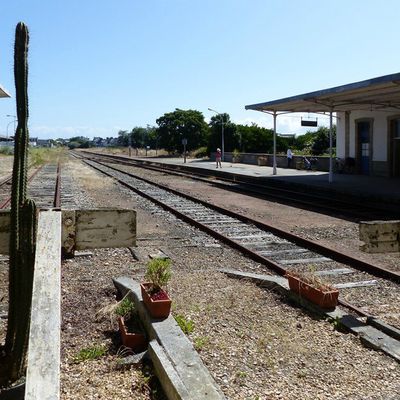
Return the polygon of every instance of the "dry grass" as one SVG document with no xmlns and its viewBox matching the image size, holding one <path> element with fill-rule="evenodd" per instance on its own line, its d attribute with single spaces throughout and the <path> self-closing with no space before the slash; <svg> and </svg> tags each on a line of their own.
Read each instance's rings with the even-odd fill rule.
<svg viewBox="0 0 400 400">
<path fill-rule="evenodd" d="M 112 193 L 115 183 L 113 179 L 99 174 L 94 174 L 91 168 L 81 163 L 76 163 L 71 161 L 67 163 L 67 167 L 72 175 L 78 176 L 83 185 L 89 190 L 100 190 L 109 191 L 109 193 Z"/>
<path fill-rule="evenodd" d="M 67 156 L 66 153 L 67 153 L 66 149 L 61 147 L 53 148 L 40 148 L 30 147 L 28 154 L 29 163 L 35 165 L 42 165 L 48 163 L 55 163 L 59 161 L 65 161 Z"/>
</svg>

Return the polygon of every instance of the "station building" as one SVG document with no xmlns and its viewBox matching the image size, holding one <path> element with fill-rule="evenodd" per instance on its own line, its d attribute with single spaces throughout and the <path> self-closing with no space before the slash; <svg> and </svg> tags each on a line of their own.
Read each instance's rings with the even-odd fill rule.
<svg viewBox="0 0 400 400">
<path fill-rule="evenodd" d="M 329 114 L 332 128 L 332 118 L 336 119 L 336 157 L 353 166 L 353 173 L 365 175 L 400 178 L 400 73 L 396 73 L 350 84 L 257 104 L 247 105 L 246 109 L 259 111 L 274 115 L 274 130 L 276 135 L 276 124 L 278 115 L 294 112 Z M 332 160 L 331 162 L 330 173 L 332 175 Z"/>
</svg>

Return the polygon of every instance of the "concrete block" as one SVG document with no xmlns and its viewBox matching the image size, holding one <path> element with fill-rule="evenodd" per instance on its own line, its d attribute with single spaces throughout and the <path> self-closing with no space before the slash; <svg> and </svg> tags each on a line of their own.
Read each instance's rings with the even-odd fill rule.
<svg viewBox="0 0 400 400">
<path fill-rule="evenodd" d="M 360 249 L 366 252 L 375 253 L 398 252 L 400 248 L 400 221 L 396 220 L 394 221 L 374 221 L 360 222 L 359 227 L 359 234 L 360 240 L 366 244 L 361 245 Z"/>
<path fill-rule="evenodd" d="M 190 394 L 178 375 L 163 349 L 156 340 L 152 340 L 149 344 L 149 352 L 156 374 L 160 381 L 166 395 L 169 400 L 181 400 L 191 399 Z"/>
<path fill-rule="evenodd" d="M 360 245 L 360 250 L 361 250 L 368 253 L 378 253 L 399 252 L 400 250 L 400 245 L 399 241 L 384 241 L 380 242 L 374 241 L 369 241 L 364 244 Z"/>
</svg>

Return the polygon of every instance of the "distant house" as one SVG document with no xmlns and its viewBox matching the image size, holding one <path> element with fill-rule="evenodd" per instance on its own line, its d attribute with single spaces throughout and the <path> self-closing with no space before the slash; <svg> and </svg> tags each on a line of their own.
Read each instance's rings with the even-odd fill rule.
<svg viewBox="0 0 400 400">
<path fill-rule="evenodd" d="M 14 145 L 14 141 L 13 137 L 9 137 L 1 135 L 0 136 L 0 147 L 13 147 Z"/>
<path fill-rule="evenodd" d="M 95 147 L 105 147 L 106 145 L 106 140 L 104 138 L 98 137 L 94 137 L 92 142 Z"/>
<path fill-rule="evenodd" d="M 54 147 L 53 142 L 51 139 L 37 139 L 36 142 L 36 146 L 39 147 L 45 147 L 49 148 Z"/>
</svg>

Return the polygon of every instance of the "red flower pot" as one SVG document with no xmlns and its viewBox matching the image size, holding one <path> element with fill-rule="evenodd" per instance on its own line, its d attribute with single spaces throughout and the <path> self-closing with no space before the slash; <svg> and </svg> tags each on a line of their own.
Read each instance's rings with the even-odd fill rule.
<svg viewBox="0 0 400 400">
<path fill-rule="evenodd" d="M 143 283 L 139 286 L 141 286 L 141 292 L 144 303 L 151 316 L 158 319 L 163 319 L 167 318 L 170 312 L 171 306 L 171 301 L 165 291 L 164 292 L 167 298 L 168 299 L 153 300 L 152 296 L 150 295 L 148 291 L 151 286 L 151 283 Z"/>
<path fill-rule="evenodd" d="M 291 275 L 287 274 L 286 276 L 288 280 L 289 286 L 292 291 L 296 293 L 300 296 L 305 298 L 324 309 L 332 309 L 336 307 L 339 293 L 338 289 L 330 288 L 318 287 L 313 285 L 313 284 L 301 279 L 301 277 Z"/>
<path fill-rule="evenodd" d="M 118 323 L 123 345 L 132 349 L 135 353 L 139 353 L 143 351 L 147 348 L 147 343 L 145 335 L 142 333 L 129 333 L 125 324 L 125 321 L 123 317 L 118 317 Z"/>
</svg>

